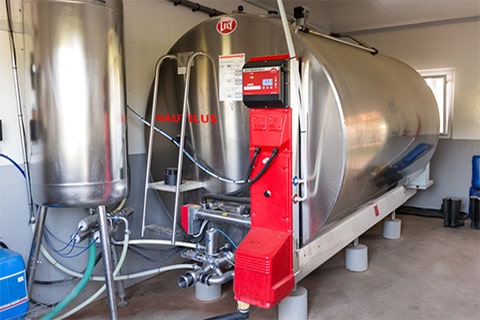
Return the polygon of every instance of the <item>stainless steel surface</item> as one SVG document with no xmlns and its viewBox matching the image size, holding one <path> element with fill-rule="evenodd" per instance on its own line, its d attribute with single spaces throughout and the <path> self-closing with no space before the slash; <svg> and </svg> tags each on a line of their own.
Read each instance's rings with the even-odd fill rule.
<svg viewBox="0 0 480 320">
<path fill-rule="evenodd" d="M 37 266 L 39 262 L 38 260 L 41 247 L 42 240 L 45 224 L 47 212 L 48 208 L 44 206 L 40 206 L 38 210 L 38 217 L 36 221 L 34 232 L 32 240 L 28 263 L 26 272 L 27 280 L 27 284 L 28 296 L 31 296 L 31 294 L 34 282 L 36 271 Z"/>
<path fill-rule="evenodd" d="M 107 212 L 105 206 L 102 205 L 97 207 L 97 211 L 99 227 L 100 239 L 101 244 L 102 248 L 102 258 L 104 270 L 105 277 L 105 281 L 107 292 L 107 297 L 109 306 L 110 314 L 110 319 L 115 320 L 118 318 L 115 292 L 115 286 L 113 272 L 113 263 L 111 251 L 109 229 L 109 225 L 107 219 Z"/>
<path fill-rule="evenodd" d="M 222 223 L 227 223 L 228 225 L 232 225 L 247 228 L 251 226 L 250 216 L 247 216 L 230 212 L 225 211 L 205 209 L 200 207 L 195 211 L 195 217 L 198 219 L 207 220 Z"/>
<path fill-rule="evenodd" d="M 119 0 L 98 1 L 94 0 L 77 1 L 57 0 L 26 0 L 24 6 L 26 38 L 26 52 L 31 68 L 31 97 L 33 110 L 31 124 L 32 155 L 31 159 L 32 189 L 35 203 L 47 206 L 88 207 L 112 204 L 126 197 L 128 193 L 127 169 L 123 42 L 123 3 Z"/>
<path fill-rule="evenodd" d="M 212 256 L 216 254 L 217 252 L 217 240 L 216 235 L 217 231 L 214 229 L 208 229 L 206 232 L 205 236 L 206 250 L 206 254 Z"/>
<path fill-rule="evenodd" d="M 311 241 L 328 225 L 343 218 L 367 201 L 383 194 L 395 186 L 406 182 L 428 163 L 437 145 L 439 121 L 435 100 L 430 90 L 417 72 L 402 62 L 380 54 L 374 55 L 366 51 L 327 38 L 299 32 L 292 35 L 296 53 L 300 57 L 304 105 L 308 110 L 307 150 L 301 155 L 307 158 L 307 198 L 302 211 L 302 246 Z M 207 61 L 196 61 L 192 70 L 189 100 L 189 114 L 215 114 L 217 123 L 188 123 L 187 146 L 194 151 L 197 157 L 224 176 L 237 179 L 243 178 L 249 162 L 248 111 L 241 101 L 219 101 L 218 64 L 221 55 L 244 53 L 246 61 L 249 57 L 283 54 L 288 52 L 279 19 L 240 14 L 231 16 L 238 22 L 235 31 L 227 35 L 221 35 L 215 28 L 220 18 L 213 18 L 193 28 L 178 40 L 169 53 L 205 51 L 216 62 L 217 71 L 213 75 Z M 182 99 L 184 76 L 178 76 L 173 65 L 166 65 L 162 71 L 156 115 L 179 114 Z M 174 165 L 175 157 L 164 156 L 178 151 L 168 140 L 158 138 L 154 146 L 152 175 L 161 180 L 164 168 Z M 183 178 L 191 177 L 206 182 L 205 188 L 212 192 L 225 192 L 239 187 L 215 181 L 199 172 L 189 163 Z M 176 137 L 180 129 L 178 123 L 157 121 L 156 125 Z"/>
</svg>

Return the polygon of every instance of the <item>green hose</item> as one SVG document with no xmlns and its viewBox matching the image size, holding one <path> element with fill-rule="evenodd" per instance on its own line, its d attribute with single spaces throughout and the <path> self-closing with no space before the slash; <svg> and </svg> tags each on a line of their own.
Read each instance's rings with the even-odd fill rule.
<svg viewBox="0 0 480 320">
<path fill-rule="evenodd" d="M 96 254 L 96 243 L 91 243 L 89 247 L 89 257 L 87 267 L 83 276 L 74 289 L 58 304 L 47 314 L 42 317 L 41 320 L 50 320 L 60 312 L 81 292 L 88 282 L 93 272 L 95 266 Z"/>
</svg>

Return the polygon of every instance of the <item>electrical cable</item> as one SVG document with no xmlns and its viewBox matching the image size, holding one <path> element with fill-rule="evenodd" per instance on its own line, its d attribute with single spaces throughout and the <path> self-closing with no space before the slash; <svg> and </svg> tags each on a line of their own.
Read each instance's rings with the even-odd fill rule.
<svg viewBox="0 0 480 320">
<path fill-rule="evenodd" d="M 440 210 L 436 209 L 421 208 L 408 206 L 402 206 L 399 208 L 395 210 L 396 214 L 400 214 L 416 216 L 430 218 L 434 218 L 445 219 L 444 213 Z M 459 220 L 464 220 L 468 219 L 468 213 L 464 212 L 460 212 L 461 216 L 459 216 Z"/>
<path fill-rule="evenodd" d="M 220 200 L 224 201 L 240 203 L 244 203 L 249 204 L 250 202 L 250 198 L 248 197 L 242 197 L 225 195 L 221 194 L 210 193 L 206 193 L 202 195 L 202 203 L 206 203 L 208 198 L 209 199 Z"/>
<path fill-rule="evenodd" d="M 2 157 L 4 158 L 13 164 L 20 172 L 24 178 L 26 178 L 26 174 L 25 172 L 18 163 L 13 160 L 13 159 L 6 155 L 2 153 L 0 153 L 0 157 Z"/>
<path fill-rule="evenodd" d="M 41 251 L 44 256 L 47 260 L 51 264 L 58 269 L 67 274 L 75 277 L 80 278 L 84 275 L 80 273 L 75 271 L 63 265 L 54 258 L 42 244 Z M 135 240 L 128 240 L 128 242 L 124 241 L 118 243 L 125 245 L 134 244 L 148 244 L 167 245 L 171 245 L 171 242 L 169 240 L 149 239 L 137 239 Z M 156 273 L 152 271 L 151 273 L 147 273 L 143 272 L 140 274 L 135 273 L 133 274 L 114 277 L 115 281 L 132 279 L 135 278 L 142 277 L 142 274 L 149 275 Z M 176 241 L 176 246 L 184 246 L 188 248 L 196 248 L 199 246 L 196 244 Z M 92 276 L 90 280 L 97 281 L 104 281 L 104 276 Z"/>
<path fill-rule="evenodd" d="M 72 281 L 73 280 L 78 279 L 75 277 L 69 277 L 67 278 L 55 280 L 34 280 L 34 284 L 43 285 L 48 285 L 59 284 Z"/>
<path fill-rule="evenodd" d="M 222 230 L 217 228 L 213 228 L 215 231 L 223 235 L 232 245 L 236 250 L 238 247 L 238 246 L 226 233 Z"/>
<path fill-rule="evenodd" d="M 247 170 L 247 172 L 244 178 L 244 181 L 248 181 L 252 172 L 256 159 L 260 152 L 261 151 L 260 147 L 256 146 L 254 150 L 254 153 L 250 162 L 249 166 Z"/>
<path fill-rule="evenodd" d="M 183 149 L 183 153 L 199 168 L 206 173 L 216 179 L 223 182 L 237 184 L 242 184 L 246 182 L 245 180 L 239 180 L 223 177 L 220 176 L 209 169 L 205 165 L 201 163 L 196 159 L 195 159 L 193 155 L 188 152 L 187 150 Z M 172 143 L 178 147 L 180 147 L 179 142 L 172 137 L 167 133 L 161 129 L 154 125 L 154 131 L 159 133 L 166 138 Z M 133 108 L 127 105 L 127 109 L 133 113 L 139 120 L 147 126 L 151 125 L 149 121 L 136 112 Z"/>
<path fill-rule="evenodd" d="M 70 253 L 74 250 L 75 246 L 75 238 L 79 233 L 81 229 L 82 228 L 78 228 L 75 233 L 71 236 L 69 242 L 65 242 L 57 237 L 47 228 L 45 228 L 47 233 L 43 235 L 47 243 L 52 250 L 59 255 L 63 257 L 67 257 L 68 258 Z M 59 242 L 64 244 L 64 246 L 60 249 L 55 248 L 49 237 L 49 235 Z M 64 251 L 70 247 L 69 251 L 65 253 Z"/>
<path fill-rule="evenodd" d="M 191 236 L 191 237 L 195 239 L 200 237 L 203 233 L 205 230 L 205 228 L 210 221 L 208 220 L 204 220 L 201 225 L 200 229 L 198 233 Z"/>
</svg>

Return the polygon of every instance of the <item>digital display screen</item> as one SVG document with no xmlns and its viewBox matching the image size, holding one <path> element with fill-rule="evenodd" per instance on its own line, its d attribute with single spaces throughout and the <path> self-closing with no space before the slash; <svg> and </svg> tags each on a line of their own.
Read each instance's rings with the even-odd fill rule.
<svg viewBox="0 0 480 320">
<path fill-rule="evenodd" d="M 269 78 L 270 79 L 262 79 L 262 86 L 272 86 L 273 84 L 273 79 Z"/>
</svg>

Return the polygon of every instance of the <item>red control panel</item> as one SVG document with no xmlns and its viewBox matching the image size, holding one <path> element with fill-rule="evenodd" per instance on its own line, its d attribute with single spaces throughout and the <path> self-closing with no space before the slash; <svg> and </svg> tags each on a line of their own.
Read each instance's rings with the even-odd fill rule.
<svg viewBox="0 0 480 320">
<path fill-rule="evenodd" d="M 244 74 L 243 81 L 243 89 L 244 95 L 278 95 L 280 92 L 280 88 L 279 86 L 281 73 L 280 66 L 274 66 L 270 67 L 252 68 L 247 68 L 243 70 Z"/>
<path fill-rule="evenodd" d="M 288 56 L 261 57 L 250 60 L 243 68 L 243 100 L 245 105 L 252 108 L 275 108 L 288 106 L 287 95 L 288 75 Z"/>
</svg>

